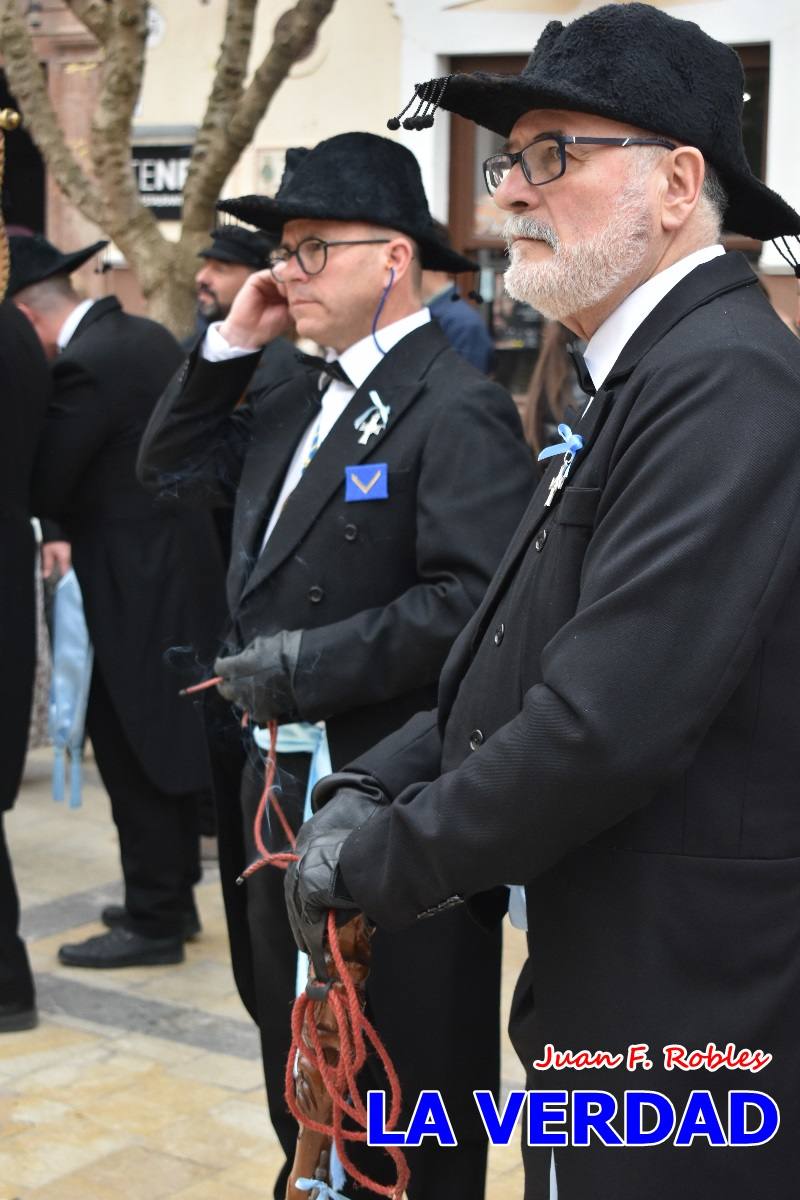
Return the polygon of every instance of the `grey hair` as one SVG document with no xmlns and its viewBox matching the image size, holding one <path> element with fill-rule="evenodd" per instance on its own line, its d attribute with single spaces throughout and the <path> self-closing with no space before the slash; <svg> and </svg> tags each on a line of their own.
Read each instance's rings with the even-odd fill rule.
<svg viewBox="0 0 800 1200">
<path fill-rule="evenodd" d="M 704 208 L 709 218 L 714 224 L 717 239 L 722 232 L 724 217 L 728 204 L 728 196 L 717 172 L 709 163 L 705 160 L 705 176 L 701 191 L 699 204 Z"/>
<path fill-rule="evenodd" d="M 14 294 L 14 299 L 45 313 L 54 311 L 62 307 L 65 302 L 78 299 L 77 293 L 73 289 L 69 276 L 65 274 L 59 274 L 23 288 Z"/>
<path fill-rule="evenodd" d="M 717 172 L 709 162 L 704 159 L 705 173 L 703 184 L 698 199 L 697 210 L 708 226 L 708 231 L 713 240 L 719 240 L 723 229 L 724 216 L 728 205 L 728 196 Z M 632 158 L 632 174 L 637 177 L 647 174 L 659 160 L 663 152 L 659 147 L 644 147 L 640 153 Z"/>
</svg>

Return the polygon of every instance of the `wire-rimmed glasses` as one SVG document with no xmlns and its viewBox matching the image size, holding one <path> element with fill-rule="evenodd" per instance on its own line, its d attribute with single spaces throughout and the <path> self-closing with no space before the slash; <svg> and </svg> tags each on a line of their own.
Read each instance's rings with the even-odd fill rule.
<svg viewBox="0 0 800 1200">
<path fill-rule="evenodd" d="M 309 276 L 321 273 L 326 265 L 329 247 L 347 245 L 384 244 L 392 239 L 386 238 L 326 240 L 311 236 L 301 240 L 293 251 L 282 245 L 272 251 L 269 258 L 269 267 L 275 279 L 280 279 L 292 257 L 296 257 L 301 270 Z"/>
<path fill-rule="evenodd" d="M 485 183 L 490 196 L 496 192 L 516 163 L 520 165 L 526 180 L 535 187 L 554 181 L 564 175 L 567 165 L 566 146 L 571 145 L 626 146 L 657 146 L 672 150 L 676 149 L 675 143 L 659 137 L 592 137 L 574 136 L 548 132 L 540 135 L 518 152 L 501 152 L 487 158 L 483 165 Z"/>
</svg>

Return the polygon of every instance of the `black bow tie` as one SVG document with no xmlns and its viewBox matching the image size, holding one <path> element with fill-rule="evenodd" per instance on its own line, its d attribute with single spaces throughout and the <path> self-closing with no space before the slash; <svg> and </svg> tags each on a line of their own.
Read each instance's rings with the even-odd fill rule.
<svg viewBox="0 0 800 1200">
<path fill-rule="evenodd" d="M 582 353 L 574 347 L 570 345 L 568 352 L 572 360 L 575 370 L 579 386 L 585 392 L 587 396 L 594 396 L 597 391 Z"/>
<path fill-rule="evenodd" d="M 353 386 L 351 381 L 337 360 L 327 361 L 321 357 L 304 353 L 296 349 L 295 354 L 300 363 L 324 374 L 330 379 L 335 379 L 349 386 Z M 321 383 L 328 383 L 324 379 Z"/>
</svg>

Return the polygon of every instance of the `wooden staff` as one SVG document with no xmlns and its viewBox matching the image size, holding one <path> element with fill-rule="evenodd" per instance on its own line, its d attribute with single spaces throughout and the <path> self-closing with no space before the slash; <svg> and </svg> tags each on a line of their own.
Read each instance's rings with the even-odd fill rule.
<svg viewBox="0 0 800 1200">
<path fill-rule="evenodd" d="M 5 132 L 16 129 L 21 123 L 20 115 L 12 109 L 0 109 L 0 192 L 2 188 L 5 153 Z M 5 296 L 9 275 L 10 263 L 8 242 L 2 216 L 2 212 L 0 209 L 0 302 Z"/>
<path fill-rule="evenodd" d="M 287 1185 L 286 1200 L 314 1200 L 317 1192 L 300 1191 L 295 1185 L 298 1179 L 317 1179 L 330 1185 L 330 1158 L 332 1138 L 300 1124 L 294 1161 Z M 294 1083 L 296 1101 L 303 1115 L 320 1124 L 331 1125 L 333 1115 L 333 1103 L 318 1069 L 300 1050 Z M 354 983 L 363 1007 L 371 952 L 369 931 L 364 917 L 360 913 L 338 929 L 339 945 L 349 974 Z M 328 999 L 314 1002 L 313 1019 L 323 1047 L 326 1061 L 333 1067 L 338 1065 L 340 1049 L 336 1022 Z M 326 958 L 329 972 L 334 981 L 332 987 L 342 991 L 344 986 L 337 978 L 336 969 L 329 954 Z M 310 963 L 310 980 L 313 987 L 315 980 L 313 967 Z M 304 1029 L 304 1045 L 311 1047 Z"/>
</svg>

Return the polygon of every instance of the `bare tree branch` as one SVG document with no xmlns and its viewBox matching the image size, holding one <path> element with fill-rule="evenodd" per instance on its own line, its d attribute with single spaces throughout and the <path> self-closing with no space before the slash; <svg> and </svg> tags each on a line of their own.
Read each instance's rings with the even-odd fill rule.
<svg viewBox="0 0 800 1200">
<path fill-rule="evenodd" d="M 141 203 L 131 167 L 131 124 L 143 77 L 147 26 L 148 0 L 112 0 L 99 92 L 92 122 L 90 151 L 98 188 L 103 201 L 106 228 L 130 261 L 134 263 L 146 297 L 170 269 L 170 255 L 164 253 L 165 241 L 151 212 Z"/>
<path fill-rule="evenodd" d="M 188 183 L 184 199 L 184 219 L 187 230 L 199 229 L 199 216 L 205 221 L 229 173 L 252 138 L 272 98 L 293 65 L 333 8 L 335 0 L 298 0 L 293 9 L 284 14 L 270 49 L 256 71 L 231 117 L 216 135 L 208 137 L 203 158 L 195 161 L 190 190 Z"/>
<path fill-rule="evenodd" d="M 184 192 L 183 217 L 183 229 L 188 232 L 206 230 L 213 214 L 213 205 L 219 190 L 209 199 L 209 189 L 203 186 L 204 165 L 217 140 L 222 137 L 230 119 L 241 100 L 251 46 L 258 0 L 228 0 L 221 51 L 215 69 L 215 75 L 201 127 L 195 142 Z"/>
<path fill-rule="evenodd" d="M 67 6 L 94 36 L 100 45 L 105 45 L 110 29 L 110 7 L 106 0 L 64 0 Z"/>
<path fill-rule="evenodd" d="M 16 0 L 0 0 L 0 28 L 5 70 L 11 89 L 25 117 L 26 124 L 59 187 L 65 195 L 90 221 L 100 220 L 101 203 L 95 187 L 69 147 L 57 119 L 48 94 L 45 79 L 26 24 L 18 9 Z"/>
</svg>

